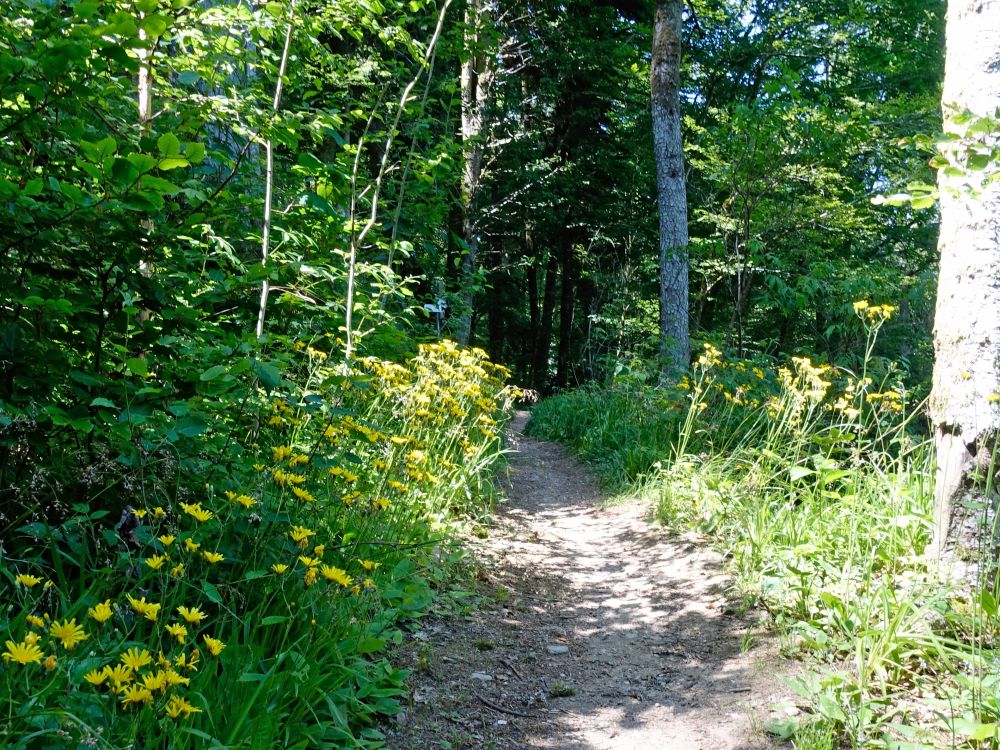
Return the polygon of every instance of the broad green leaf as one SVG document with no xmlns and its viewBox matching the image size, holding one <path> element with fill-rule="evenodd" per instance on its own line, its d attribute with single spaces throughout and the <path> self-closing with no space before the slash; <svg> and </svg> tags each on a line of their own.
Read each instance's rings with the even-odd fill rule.
<svg viewBox="0 0 1000 750">
<path fill-rule="evenodd" d="M 190 166 L 186 158 L 178 156 L 173 157 L 167 157 L 160 159 L 157 165 L 160 170 L 167 171 L 182 167 Z"/>
<path fill-rule="evenodd" d="M 177 419 L 174 428 L 178 434 L 188 437 L 195 437 L 204 433 L 208 428 L 208 424 L 202 417 L 195 414 L 188 414 Z"/>
<path fill-rule="evenodd" d="M 199 379 L 202 381 L 209 381 L 214 379 L 225 373 L 228 369 L 228 365 L 216 365 L 211 367 L 200 374 Z"/>
<path fill-rule="evenodd" d="M 147 362 L 141 358 L 130 358 L 125 361 L 126 369 L 132 374 L 141 377 L 145 377 L 149 375 L 149 372 Z"/>
<path fill-rule="evenodd" d="M 815 473 L 815 471 L 809 467 L 799 466 L 793 466 L 789 468 L 789 476 L 791 481 L 796 481 Z"/>
<path fill-rule="evenodd" d="M 202 581 L 202 589 L 208 599 L 216 604 L 220 604 L 222 601 L 221 595 L 217 587 L 209 581 Z"/>
<path fill-rule="evenodd" d="M 281 381 L 280 371 L 274 366 L 270 364 L 254 360 L 253 367 L 254 372 L 267 390 L 273 390 L 277 388 Z"/>
<path fill-rule="evenodd" d="M 162 156 L 175 156 L 180 153 L 181 145 L 179 140 L 175 134 L 169 132 L 160 135 L 157 141 L 157 146 Z"/>
</svg>

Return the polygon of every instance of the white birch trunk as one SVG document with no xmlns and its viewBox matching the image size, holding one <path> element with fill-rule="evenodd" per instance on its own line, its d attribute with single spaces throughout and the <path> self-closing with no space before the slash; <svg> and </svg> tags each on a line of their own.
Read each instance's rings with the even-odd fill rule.
<svg viewBox="0 0 1000 750">
<path fill-rule="evenodd" d="M 939 559 L 976 531 L 976 525 L 964 519 L 960 500 L 970 488 L 967 481 L 971 472 L 988 469 L 1000 418 L 996 396 L 1000 386 L 1000 183 L 987 186 L 978 194 L 962 184 L 963 178 L 949 177 L 943 171 L 938 175 L 941 194 L 940 265 L 934 330 L 935 360 L 930 406 L 937 452 L 934 534 L 930 552 Z M 1000 103 L 1000 0 L 950 0 L 948 4 L 946 70 L 942 101 L 945 132 L 963 134 L 966 126 L 956 115 L 967 111 L 977 116 L 994 116 Z M 964 138 L 945 145 L 945 155 L 959 164 L 970 139 Z"/>
<path fill-rule="evenodd" d="M 660 304 L 660 350 L 664 374 L 686 370 L 689 363 L 688 298 L 688 237 L 686 196 L 679 94 L 680 82 L 682 7 L 680 0 L 658 0 L 655 11 L 651 80 L 652 124 L 657 180 L 659 220 Z"/>
<path fill-rule="evenodd" d="M 265 142 L 265 192 L 262 225 L 262 246 L 261 250 L 262 266 L 266 266 L 269 258 L 272 215 L 273 189 L 273 142 L 269 137 Z M 293 31 L 295 0 L 289 4 L 289 21 L 286 31 L 277 77 L 272 105 L 272 113 L 276 116 L 280 109 L 284 78 L 289 57 Z M 270 287 L 269 280 L 265 277 L 262 282 L 256 329 L 257 339 L 262 338 Z"/>
</svg>

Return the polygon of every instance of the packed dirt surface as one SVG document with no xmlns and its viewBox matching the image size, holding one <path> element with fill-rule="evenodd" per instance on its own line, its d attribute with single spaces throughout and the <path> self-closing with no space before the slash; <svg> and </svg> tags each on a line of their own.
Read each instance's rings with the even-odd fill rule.
<svg viewBox="0 0 1000 750">
<path fill-rule="evenodd" d="M 646 509 L 632 505 L 605 507 L 601 493 L 584 466 L 566 455 L 561 447 L 520 435 L 528 415 L 520 414 L 513 426 L 516 453 L 511 457 L 509 500 L 498 512 L 490 537 L 476 548 L 485 597 L 463 615 L 425 620 L 400 654 L 412 671 L 410 704 L 387 734 L 391 750 L 439 748 L 593 750 L 749 750 L 775 747 L 759 727 L 770 704 L 788 693 L 775 673 L 773 645 L 759 635 L 753 617 L 730 614 L 724 594 L 726 583 L 718 556 L 690 540 L 670 536 L 644 517 Z"/>
</svg>

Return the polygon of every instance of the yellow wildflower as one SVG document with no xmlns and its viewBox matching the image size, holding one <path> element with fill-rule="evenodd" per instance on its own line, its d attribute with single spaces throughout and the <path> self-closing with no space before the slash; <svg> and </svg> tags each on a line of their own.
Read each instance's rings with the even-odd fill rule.
<svg viewBox="0 0 1000 750">
<path fill-rule="evenodd" d="M 202 508 L 201 503 L 188 504 L 181 502 L 180 505 L 184 512 L 191 516 L 200 522 L 204 522 L 209 520 L 215 516 L 212 512 Z"/>
<path fill-rule="evenodd" d="M 196 543 L 190 538 L 186 538 L 184 544 L 186 551 L 192 553 L 197 551 L 201 547 L 200 543 Z"/>
<path fill-rule="evenodd" d="M 227 645 L 221 641 L 206 634 L 203 637 L 206 647 L 213 656 L 219 656 L 222 651 Z"/>
<path fill-rule="evenodd" d="M 130 683 L 133 678 L 133 670 L 125 664 L 118 664 L 113 667 L 110 665 L 104 666 L 104 673 L 115 685 L 120 686 Z"/>
<path fill-rule="evenodd" d="M 289 458 L 288 463 L 289 467 L 295 467 L 295 466 L 308 464 L 309 460 L 309 456 L 305 454 L 295 454 Z"/>
<path fill-rule="evenodd" d="M 16 582 L 28 588 L 32 588 L 39 583 L 41 583 L 43 579 L 29 574 L 18 574 L 15 578 Z"/>
<path fill-rule="evenodd" d="M 153 700 L 153 694 L 145 687 L 138 685 L 129 685 L 125 690 L 122 699 L 122 703 L 126 706 L 132 705 L 147 704 Z"/>
<path fill-rule="evenodd" d="M 367 571 L 371 571 L 376 569 L 381 566 L 381 563 L 368 560 L 358 560 L 362 568 Z"/>
<path fill-rule="evenodd" d="M 171 718 L 176 719 L 181 717 L 186 718 L 193 713 L 201 712 L 201 709 L 195 707 L 183 697 L 173 695 L 164 708 L 166 715 Z"/>
<path fill-rule="evenodd" d="M 223 554 L 217 552 L 203 551 L 202 556 L 205 560 L 211 564 L 216 564 L 224 560 L 225 558 Z"/>
<path fill-rule="evenodd" d="M 175 540 L 175 536 L 171 535 L 164 534 L 157 537 L 158 541 L 160 541 L 165 547 L 169 547 Z"/>
<path fill-rule="evenodd" d="M 240 494 L 233 498 L 233 502 L 237 503 L 247 509 L 253 507 L 256 503 L 256 499 L 244 494 Z"/>
<path fill-rule="evenodd" d="M 184 644 L 188 632 L 186 627 L 180 624 L 173 623 L 166 625 L 166 630 L 173 636 L 175 637 L 179 644 Z"/>
<path fill-rule="evenodd" d="M 150 691 L 166 691 L 168 684 L 166 672 L 161 669 L 154 673 L 149 673 L 143 676 L 143 686 Z"/>
<path fill-rule="evenodd" d="M 57 664 L 57 659 L 55 655 L 51 654 L 42 662 L 42 666 L 48 671 L 54 670 Z"/>
<path fill-rule="evenodd" d="M 127 594 L 128 601 L 136 613 L 141 615 L 151 621 L 156 621 L 161 604 L 157 603 L 147 603 L 144 597 L 137 599 Z"/>
<path fill-rule="evenodd" d="M 315 532 L 305 527 L 293 525 L 289 533 L 290 538 L 297 543 L 299 547 L 305 549 L 308 545 L 308 537 L 315 535 Z"/>
<path fill-rule="evenodd" d="M 292 487 L 292 493 L 301 500 L 312 503 L 316 501 L 316 498 L 309 492 L 299 487 Z"/>
<path fill-rule="evenodd" d="M 26 617 L 27 622 L 34 627 L 41 629 L 45 627 L 45 620 L 38 616 L 33 614 L 28 614 Z"/>
<path fill-rule="evenodd" d="M 328 581 L 335 582 L 345 587 L 350 586 L 352 582 L 352 578 L 342 569 L 334 566 L 324 565 L 319 569 L 323 575 Z"/>
<path fill-rule="evenodd" d="M 273 447 L 272 451 L 273 461 L 278 462 L 292 455 L 292 447 L 284 446 Z"/>
<path fill-rule="evenodd" d="M 153 514 L 155 518 L 162 518 L 166 516 L 165 510 L 160 506 L 158 506 L 153 509 Z"/>
<path fill-rule="evenodd" d="M 60 641 L 63 647 L 67 650 L 71 650 L 78 644 L 89 637 L 82 627 L 77 625 L 75 618 L 61 622 L 56 621 L 51 624 L 49 632 L 52 636 Z"/>
<path fill-rule="evenodd" d="M 108 676 L 104 670 L 100 669 L 94 669 L 84 675 L 84 680 L 93 685 L 98 686 L 102 685 L 106 680 Z"/>
<path fill-rule="evenodd" d="M 275 573 L 280 575 L 285 573 L 288 569 L 288 565 L 280 563 L 276 563 L 271 566 L 271 568 Z"/>
<path fill-rule="evenodd" d="M 208 616 L 197 607 L 191 608 L 183 606 L 178 606 L 177 611 L 186 622 L 197 625 L 204 619 Z"/>
<path fill-rule="evenodd" d="M 8 640 L 6 643 L 6 650 L 2 655 L 3 661 L 14 661 L 22 665 L 41 662 L 43 655 L 41 650 L 37 645 L 37 641 L 28 642 L 27 640 L 18 643 Z"/>
<path fill-rule="evenodd" d="M 138 671 L 144 667 L 152 663 L 152 658 L 150 654 L 147 650 L 133 647 L 129 649 L 120 656 L 120 663 L 132 671 Z"/>
<path fill-rule="evenodd" d="M 180 563 L 176 565 L 171 569 L 171 574 L 175 577 L 182 577 L 184 574 L 184 565 Z"/>
<path fill-rule="evenodd" d="M 169 687 L 173 687 L 179 685 L 184 685 L 186 686 L 190 684 L 190 679 L 181 675 L 170 666 L 168 661 L 168 665 L 164 672 L 166 681 Z"/>
<path fill-rule="evenodd" d="M 168 559 L 166 555 L 157 555 L 149 558 L 145 558 L 145 562 L 152 570 L 159 570 Z"/>
</svg>

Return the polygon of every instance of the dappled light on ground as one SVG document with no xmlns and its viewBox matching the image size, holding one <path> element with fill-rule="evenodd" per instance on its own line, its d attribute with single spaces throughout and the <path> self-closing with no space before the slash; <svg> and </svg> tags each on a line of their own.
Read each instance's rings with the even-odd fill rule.
<svg viewBox="0 0 1000 750">
<path fill-rule="evenodd" d="M 428 672 L 417 680 L 414 708 L 393 740 L 396 748 L 420 747 L 434 731 L 441 712 L 450 717 L 444 730 L 454 746 L 497 748 L 531 747 L 564 750 L 613 750 L 672 748 L 747 750 L 772 746 L 756 729 L 761 713 L 783 688 L 761 663 L 769 648 L 754 649 L 753 622 L 725 614 L 724 579 L 718 557 L 691 541 L 673 538 L 645 519 L 643 509 L 635 505 L 606 508 L 591 476 L 557 446 L 521 437 L 511 465 L 510 503 L 498 514 L 497 528 L 483 553 L 492 561 L 487 572 L 500 597 L 465 621 L 446 621 L 430 627 L 422 648 L 430 654 Z"/>
</svg>

